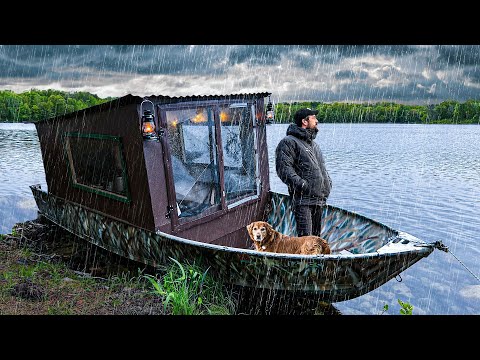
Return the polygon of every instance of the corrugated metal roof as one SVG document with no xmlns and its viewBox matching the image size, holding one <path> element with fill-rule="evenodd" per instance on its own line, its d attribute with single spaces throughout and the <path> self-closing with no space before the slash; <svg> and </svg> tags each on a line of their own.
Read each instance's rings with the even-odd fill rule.
<svg viewBox="0 0 480 360">
<path fill-rule="evenodd" d="M 227 94 L 223 94 L 217 95 L 213 94 L 209 95 L 194 95 L 173 97 L 169 96 L 161 95 L 150 95 L 143 98 L 154 98 L 157 100 L 171 100 L 175 101 L 177 100 L 181 101 L 210 100 L 214 100 L 228 98 L 232 99 L 239 98 L 255 98 L 266 97 L 272 94 L 269 92 L 261 92 L 257 93 L 249 93 Z"/>
<path fill-rule="evenodd" d="M 90 113 L 104 110 L 108 108 L 123 106 L 135 103 L 139 104 L 145 99 L 162 104 L 179 102 L 200 101 L 216 100 L 229 99 L 254 99 L 266 97 L 272 94 L 269 92 L 260 92 L 258 93 L 245 93 L 221 95 L 195 95 L 174 97 L 163 95 L 153 95 L 142 97 L 129 94 L 104 103 L 63 115 L 60 115 L 42 120 L 37 122 L 51 121 L 68 118 L 80 115 L 86 112 Z"/>
</svg>

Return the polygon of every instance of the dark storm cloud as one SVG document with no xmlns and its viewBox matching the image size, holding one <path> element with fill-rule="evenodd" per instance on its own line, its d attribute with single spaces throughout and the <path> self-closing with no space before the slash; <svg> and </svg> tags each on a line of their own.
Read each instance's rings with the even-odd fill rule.
<svg viewBox="0 0 480 360">
<path fill-rule="evenodd" d="M 222 54 L 208 47 L 202 46 L 198 46 L 172 45 L 166 46 L 136 45 L 134 46 L 116 46 L 104 47 L 101 55 L 94 58 L 88 62 L 88 66 L 94 68 L 100 67 L 106 70 L 113 71 L 119 71 L 142 74 L 192 74 L 206 73 L 211 70 L 212 64 L 218 63 L 222 58 Z"/>
<path fill-rule="evenodd" d="M 118 72 L 136 74 L 207 74 L 213 72 L 220 74 L 233 65 L 240 64 L 268 66 L 279 64 L 283 56 L 289 59 L 294 67 L 311 68 L 318 61 L 333 63 L 344 57 L 354 57 L 364 54 L 407 54 L 416 51 L 412 46 L 394 46 L 350 45 L 336 46 L 332 45 L 306 46 L 267 45 L 207 46 L 169 45 L 165 46 L 145 45 L 53 45 L 8 45 L 0 47 L 0 76 L 9 77 L 50 76 L 54 81 L 63 77 L 75 78 L 74 72 L 78 72 L 80 68 L 89 68 L 96 72 Z"/>
<path fill-rule="evenodd" d="M 418 77 L 410 81 L 399 83 L 394 86 L 373 86 L 369 83 L 361 82 L 353 82 L 340 84 L 335 92 L 328 92 L 321 97 L 328 101 L 338 101 L 339 98 L 345 101 L 353 101 L 368 102 L 387 101 L 416 104 L 425 103 L 437 103 L 445 100 L 452 99 L 459 101 L 464 101 L 474 98 L 478 98 L 480 92 L 475 88 L 466 87 L 461 83 L 442 82 L 437 78 L 427 79 Z"/>
<path fill-rule="evenodd" d="M 65 76 L 72 68 L 77 73 L 79 68 L 88 68 L 96 72 L 117 72 L 135 74 L 206 74 L 212 71 L 212 67 L 225 60 L 225 52 L 214 47 L 206 46 L 198 46 L 172 45 L 164 46 L 142 45 L 120 45 L 112 46 L 102 45 L 82 46 L 60 45 L 53 46 L 37 45 L 27 46 L 7 45 L 0 48 L 0 76 L 5 77 L 23 77 L 48 75 L 54 80 Z M 218 73 L 224 72 L 221 68 L 215 68 Z M 70 77 L 75 77 L 71 74 L 66 75 Z"/>
<path fill-rule="evenodd" d="M 380 101 L 410 103 L 418 103 L 419 98 L 428 102 L 431 101 L 437 101 L 438 98 L 437 93 L 431 91 L 431 86 L 419 86 L 419 84 L 414 82 L 409 82 L 404 84 L 400 84 L 394 87 L 390 87 L 372 86 L 369 84 L 358 82 L 353 82 L 340 85 L 336 91 L 329 91 L 322 95 L 318 94 L 314 94 L 317 96 L 322 96 L 323 101 L 331 102 L 341 100 L 349 102 L 355 101 L 360 102 L 376 102 Z"/>
<path fill-rule="evenodd" d="M 355 72 L 351 70 L 342 70 L 335 73 L 335 78 L 338 79 L 350 79 L 355 78 Z"/>
<path fill-rule="evenodd" d="M 42 74 L 38 67 L 11 61 L 0 58 L 0 77 L 17 77 L 21 78 L 26 77 L 34 77 Z"/>
<path fill-rule="evenodd" d="M 337 71 L 335 74 L 335 78 L 340 80 L 343 79 L 356 79 L 354 78 L 361 79 L 365 79 L 368 77 L 368 73 L 364 71 L 340 70 L 342 71 Z"/>
<path fill-rule="evenodd" d="M 8 45 L 0 47 L 0 54 L 3 54 L 9 58 L 16 59 L 19 61 L 30 61 L 32 62 L 40 60 L 42 61 L 61 56 L 68 57 L 82 55 L 91 51 L 91 46 L 63 45 Z"/>
<path fill-rule="evenodd" d="M 317 51 L 322 57 L 325 62 L 334 64 L 335 63 L 342 59 L 351 58 L 369 55 L 381 55 L 395 57 L 401 57 L 417 53 L 419 50 L 417 46 L 403 45 L 327 45 L 323 46 L 308 47 L 311 51 Z"/>
<path fill-rule="evenodd" d="M 251 65 L 275 65 L 279 63 L 281 56 L 288 49 L 284 46 L 280 46 L 256 45 L 250 46 L 239 46 L 233 47 L 229 54 L 228 59 L 228 63 L 230 66 L 236 64 L 247 63 Z"/>
<path fill-rule="evenodd" d="M 53 79 L 64 78 L 65 76 L 76 77 L 82 76 L 79 72 L 78 68 L 85 60 L 93 50 L 89 47 L 56 45 L 55 46 L 39 45 L 34 45 L 30 46 L 26 45 L 9 45 L 5 46 L 0 46 L 0 77 L 23 77 L 46 76 Z"/>
<path fill-rule="evenodd" d="M 177 60 L 167 60 L 166 55 L 161 49 L 152 46 L 138 45 L 127 46 L 100 46 L 92 47 L 84 63 L 86 67 L 107 72 L 117 72 L 134 74 L 175 73 L 179 72 L 179 66 L 185 65 L 185 60 L 181 58 L 181 54 L 185 53 L 184 47 L 171 47 L 171 56 Z"/>
<path fill-rule="evenodd" d="M 343 56 L 353 56 L 370 54 L 381 55 L 398 56 L 402 56 L 412 54 L 417 52 L 418 48 L 414 46 L 406 45 L 341 45 L 337 46 L 332 46 L 337 52 Z"/>
<path fill-rule="evenodd" d="M 378 55 L 400 56 L 404 56 L 414 54 L 419 51 L 418 47 L 414 46 L 406 45 L 378 45 L 380 46 L 369 45 L 367 48 L 367 52 Z"/>
<path fill-rule="evenodd" d="M 478 68 L 477 68 L 465 70 L 464 69 L 463 74 L 473 82 L 476 83 L 480 83 L 480 63 Z"/>
<path fill-rule="evenodd" d="M 358 45 L 268 45 L 268 36 L 263 45 L 78 45 L 0 45 L 0 89 L 22 89 L 27 90 L 36 86 L 57 87 L 64 89 L 86 89 L 94 93 L 100 91 L 107 96 L 119 96 L 126 93 L 143 94 L 154 94 L 160 91 L 165 94 L 180 95 L 218 92 L 271 91 L 277 94 L 277 101 L 304 100 L 339 101 L 355 100 L 360 101 L 393 100 L 413 102 L 434 101 L 451 98 L 461 100 L 480 96 L 480 90 L 474 86 L 480 82 L 480 46 Z"/>
<path fill-rule="evenodd" d="M 449 65 L 476 65 L 480 64 L 480 47 L 473 45 L 445 45 L 441 46 L 438 46 L 438 51 L 439 55 L 438 60 Z"/>
<path fill-rule="evenodd" d="M 228 56 L 228 66 L 239 64 L 270 66 L 278 65 L 284 57 L 290 60 L 294 66 L 306 68 L 311 68 L 315 62 L 325 55 L 325 51 L 332 51 L 330 47 L 322 45 L 242 45 L 238 46 L 232 46 Z"/>
</svg>

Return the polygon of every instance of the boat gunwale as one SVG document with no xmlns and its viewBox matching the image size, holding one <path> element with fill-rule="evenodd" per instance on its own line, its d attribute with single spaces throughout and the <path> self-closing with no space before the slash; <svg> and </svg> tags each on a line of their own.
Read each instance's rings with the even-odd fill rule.
<svg viewBox="0 0 480 360">
<path fill-rule="evenodd" d="M 384 224 L 360 214 L 335 206 L 327 204 L 328 207 L 334 210 L 339 210 L 365 220 L 376 224 L 391 231 L 395 234 L 385 245 L 390 243 L 395 239 L 406 240 L 409 242 L 404 246 L 411 248 L 412 238 L 419 243 L 418 250 L 407 250 L 403 251 L 399 250 L 393 251 L 378 252 L 379 248 L 375 252 L 354 254 L 355 253 L 345 254 L 338 253 L 334 254 L 304 255 L 298 254 L 263 252 L 251 249 L 246 249 L 208 243 L 198 241 L 163 232 L 159 230 L 153 231 L 142 228 L 127 222 L 71 201 L 66 200 L 41 189 L 40 184 L 30 185 L 31 190 L 39 191 L 49 196 L 57 197 L 66 203 L 74 204 L 104 217 L 108 217 L 114 221 L 118 221 L 145 232 L 162 237 L 191 246 L 201 247 L 212 250 L 221 251 L 270 259 L 285 259 L 295 261 L 310 261 L 327 260 L 332 261 L 356 259 L 363 258 L 365 259 L 383 256 L 392 256 L 425 253 L 425 257 L 434 250 L 434 246 L 406 232 L 393 229 Z M 59 224 L 48 216 L 41 212 L 43 216 L 45 216 L 50 220 L 63 228 L 79 237 L 84 238 L 84 236 L 77 234 L 70 229 L 64 226 Z M 270 190 L 271 194 L 276 194 L 285 195 L 285 194 L 274 192 Z M 402 246 L 399 240 L 396 245 Z"/>
</svg>

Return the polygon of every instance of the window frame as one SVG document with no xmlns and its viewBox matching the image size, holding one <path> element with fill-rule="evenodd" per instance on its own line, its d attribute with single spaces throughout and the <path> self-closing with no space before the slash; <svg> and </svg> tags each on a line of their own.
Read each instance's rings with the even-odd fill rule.
<svg viewBox="0 0 480 360">
<path fill-rule="evenodd" d="M 94 133 L 69 132 L 65 132 L 63 136 L 64 153 L 64 157 L 67 164 L 67 169 L 69 174 L 70 182 L 73 187 L 111 199 L 126 203 L 132 203 L 131 195 L 128 184 L 128 177 L 124 152 L 124 148 L 122 138 L 118 136 Z M 123 195 L 98 188 L 93 187 L 83 183 L 77 182 L 75 175 L 76 171 L 74 167 L 73 156 L 69 140 L 71 138 L 92 139 L 113 141 L 118 147 L 122 171 L 123 186 L 125 190 L 125 195 Z"/>
<path fill-rule="evenodd" d="M 258 125 L 255 118 L 256 100 L 212 100 L 185 102 L 170 104 L 157 104 L 156 106 L 161 132 L 165 136 L 160 136 L 160 140 L 163 150 L 163 159 L 166 172 L 168 203 L 170 207 L 169 216 L 171 219 L 172 231 L 177 232 L 182 231 L 194 226 L 207 222 L 239 207 L 254 203 L 260 201 L 261 182 L 260 175 L 258 147 L 258 136 L 257 131 Z M 215 139 L 218 150 L 218 171 L 220 179 L 220 206 L 190 217 L 179 217 L 176 208 L 176 198 L 170 147 L 168 137 L 166 113 L 173 110 L 191 109 L 200 107 L 211 108 L 215 129 Z M 220 119 L 220 107 L 231 106 L 238 107 L 245 104 L 250 108 L 250 120 L 252 123 L 252 129 L 254 133 L 255 178 L 256 184 L 256 195 L 248 195 L 227 203 L 225 188 L 224 165 L 224 159 L 222 137 L 222 127 Z"/>
<path fill-rule="evenodd" d="M 227 210 L 229 210 L 246 203 L 257 200 L 259 198 L 261 189 L 260 184 L 259 163 L 258 144 L 258 140 L 256 128 L 256 123 L 254 115 L 255 113 L 255 106 L 254 102 L 250 103 L 248 102 L 244 102 L 240 103 L 235 102 L 225 104 L 230 108 L 246 108 L 247 112 L 250 104 L 250 118 L 252 126 L 253 134 L 255 170 L 254 178 L 255 177 L 256 194 L 249 194 L 238 197 L 232 200 L 227 200 L 225 192 L 225 198 Z M 222 145 L 221 152 L 223 157 L 223 143 Z M 220 108 L 224 104 L 222 104 L 218 107 Z M 224 170 L 224 163 L 222 163 Z M 221 123 L 220 126 L 221 129 Z"/>
</svg>

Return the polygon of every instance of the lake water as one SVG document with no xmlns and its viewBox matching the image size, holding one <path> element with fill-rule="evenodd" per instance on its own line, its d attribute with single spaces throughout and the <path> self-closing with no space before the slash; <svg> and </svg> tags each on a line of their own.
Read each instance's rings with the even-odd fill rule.
<svg viewBox="0 0 480 360">
<path fill-rule="evenodd" d="M 29 186 L 33 184 L 41 184 L 43 189 L 47 189 L 45 176 L 39 142 L 34 124 L 26 124 L 0 123 L 0 234 L 10 233 L 13 225 L 18 222 L 35 219 L 37 216 L 37 207 Z"/>
<path fill-rule="evenodd" d="M 470 125 L 361 124 L 319 124 L 320 131 L 316 140 L 321 146 L 333 184 L 328 204 L 354 211 L 429 242 L 440 240 L 452 251 L 447 253 L 437 250 L 382 286 L 358 298 L 333 304 L 343 314 L 380 314 L 385 304 L 389 306 L 388 314 L 399 315 L 398 298 L 413 305 L 413 315 L 480 315 L 480 242 L 477 237 L 480 232 L 480 126 Z M 15 223 L 36 218 L 37 210 L 28 185 L 39 183 L 46 189 L 46 184 L 39 145 L 34 124 L 0 124 L 0 233 L 7 233 Z M 274 149 L 285 133 L 288 125 L 279 124 L 267 126 L 269 149 L 271 190 L 286 193 L 286 187 L 276 176 L 274 162 Z"/>
</svg>

